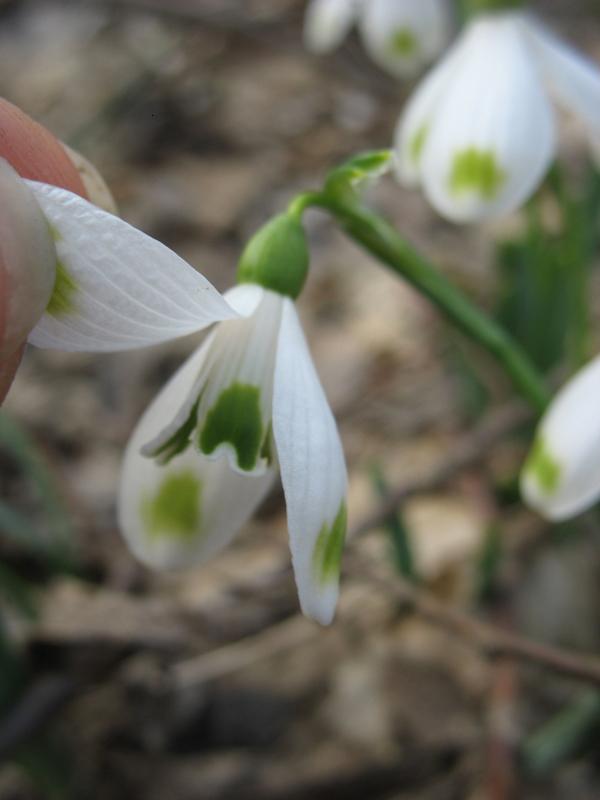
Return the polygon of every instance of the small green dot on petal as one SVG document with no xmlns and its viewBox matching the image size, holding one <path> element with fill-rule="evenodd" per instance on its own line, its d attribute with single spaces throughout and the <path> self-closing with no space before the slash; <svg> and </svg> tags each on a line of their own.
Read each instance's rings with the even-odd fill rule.
<svg viewBox="0 0 600 800">
<path fill-rule="evenodd" d="M 499 166 L 494 152 L 490 150 L 482 150 L 475 147 L 469 147 L 455 154 L 452 165 L 449 182 L 452 192 L 457 195 L 474 192 L 487 200 L 492 200 L 498 192 L 506 178 L 506 174 Z"/>
<path fill-rule="evenodd" d="M 550 495 L 555 492 L 559 485 L 562 470 L 560 464 L 555 458 L 549 450 L 543 437 L 538 437 L 535 442 L 526 464 L 524 471 L 534 478 L 541 489 L 545 494 Z"/>
<path fill-rule="evenodd" d="M 142 516 L 150 538 L 170 538 L 182 540 L 189 540 L 200 534 L 201 524 L 201 500 L 202 484 L 198 477 L 190 470 L 182 470 L 178 472 L 167 474 L 152 498 L 145 498 L 142 503 Z"/>
<path fill-rule="evenodd" d="M 77 285 L 75 281 L 60 261 L 58 261 L 56 267 L 56 276 L 53 291 L 47 307 L 47 313 L 57 317 L 64 316 L 72 313 L 75 307 L 74 301 L 74 297 L 77 291 Z"/>
<path fill-rule="evenodd" d="M 347 507 L 343 501 L 336 517 L 331 526 L 324 524 L 317 539 L 313 554 L 313 568 L 315 577 L 319 584 L 325 585 L 339 579 L 341 567 L 341 562 L 347 527 Z"/>
<path fill-rule="evenodd" d="M 416 165 L 419 163 L 425 145 L 429 130 L 428 124 L 422 124 L 411 138 L 409 146 L 409 153 L 412 163 Z"/>
<path fill-rule="evenodd" d="M 388 41 L 388 50 L 390 54 L 407 58 L 415 54 L 418 50 L 418 40 L 413 31 L 408 28 L 402 28 L 393 32 Z"/>
</svg>

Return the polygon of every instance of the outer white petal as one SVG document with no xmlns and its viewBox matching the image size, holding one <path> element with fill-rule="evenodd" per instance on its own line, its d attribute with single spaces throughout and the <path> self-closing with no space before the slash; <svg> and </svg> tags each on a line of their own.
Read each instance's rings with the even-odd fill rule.
<svg viewBox="0 0 600 800">
<path fill-rule="evenodd" d="M 435 120 L 440 102 L 453 83 L 455 73 L 465 54 L 464 41 L 460 38 L 441 61 L 426 75 L 410 98 L 398 122 L 394 138 L 396 157 L 395 169 L 398 178 L 405 186 L 414 186 L 420 183 L 420 172 L 422 152 Z"/>
<path fill-rule="evenodd" d="M 293 563 L 303 613 L 323 624 L 329 624 L 333 617 L 338 596 L 339 560 L 345 527 L 345 506 L 347 490 L 347 476 L 343 452 L 336 425 L 313 365 L 293 302 L 285 299 L 275 370 L 273 409 L 273 430 L 287 507 L 288 524 Z M 338 520 L 335 540 L 327 540 L 327 535 Z M 322 560 L 327 555 L 327 564 Z"/>
<path fill-rule="evenodd" d="M 600 135 L 600 68 L 593 62 L 562 41 L 534 19 L 528 18 L 525 24 L 525 29 L 533 43 L 540 67 L 551 92 L 565 108 L 580 118 L 586 126 L 591 139 L 598 139 Z"/>
<path fill-rule="evenodd" d="M 235 318 L 236 314 L 208 281 L 168 248 L 125 222 L 65 190 L 44 184 L 27 181 L 51 227 L 58 256 L 57 282 L 46 313 L 30 337 L 30 342 L 39 347 L 67 350 L 112 351 L 137 348 L 173 339 L 199 330 L 219 320 Z"/>
<path fill-rule="evenodd" d="M 554 116 L 528 45 L 520 14 L 497 14 L 486 16 L 471 24 L 463 44 L 464 54 L 443 97 L 436 108 L 435 119 L 423 148 L 421 176 L 425 192 L 437 211 L 455 221 L 462 222 L 482 220 L 514 210 L 531 195 L 547 170 L 555 152 L 555 129 Z"/>
<path fill-rule="evenodd" d="M 165 421 L 176 414 L 183 399 L 190 390 L 210 347 L 211 335 L 175 375 L 146 411 L 135 430 L 126 450 L 123 464 L 118 501 L 118 514 L 120 527 L 131 549 L 140 560 L 156 568 L 178 568 L 202 562 L 229 543 L 258 506 L 272 484 L 275 472 L 272 468 L 260 477 L 242 476 L 232 471 L 225 458 L 210 462 L 191 447 L 164 466 L 159 466 L 155 461 L 140 454 L 141 447 L 160 430 Z M 194 489 L 194 481 L 198 481 L 198 525 L 187 527 L 181 520 L 193 522 L 194 514 L 177 507 L 177 492 L 172 498 L 175 523 L 173 530 L 167 527 L 169 513 L 153 513 L 153 504 L 160 504 L 160 491 L 164 495 L 162 507 L 168 499 L 168 487 L 177 485 L 178 480 L 188 492 Z"/>
<path fill-rule="evenodd" d="M 13 168 L 4 160 L 0 158 L 0 360 L 13 355 L 42 315 L 51 295 L 56 273 L 56 251 L 45 219 L 31 191 Z"/>
<path fill-rule="evenodd" d="M 452 29 L 451 7 L 448 0 L 371 0 L 364 4 L 360 20 L 360 27 L 366 47 L 375 62 L 394 75 L 403 78 L 413 75 L 441 53 L 442 49 L 447 45 Z"/>
<path fill-rule="evenodd" d="M 563 520 L 584 510 L 600 498 L 600 356 L 576 375 L 559 393 L 539 426 L 536 445 L 523 471 L 521 483 L 523 495 L 528 503 L 550 519 Z"/>
<path fill-rule="evenodd" d="M 306 47 L 314 53 L 326 53 L 335 49 L 343 40 L 349 32 L 355 20 L 360 0 L 311 0 L 306 12 L 304 30 L 304 38 Z"/>
</svg>

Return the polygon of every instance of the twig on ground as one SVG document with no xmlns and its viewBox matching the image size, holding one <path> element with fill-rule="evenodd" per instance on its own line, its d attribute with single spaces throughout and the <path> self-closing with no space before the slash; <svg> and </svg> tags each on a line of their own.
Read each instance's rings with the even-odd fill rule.
<svg viewBox="0 0 600 800">
<path fill-rule="evenodd" d="M 454 447 L 449 455 L 444 459 L 428 474 L 405 484 L 390 492 L 388 496 L 373 513 L 368 516 L 353 529 L 349 535 L 350 539 L 364 534 L 383 525 L 404 501 L 411 497 L 435 491 L 441 488 L 450 481 L 460 472 L 482 461 L 493 444 L 531 419 L 531 412 L 522 404 L 507 406 L 492 414 L 461 443 Z"/>
</svg>

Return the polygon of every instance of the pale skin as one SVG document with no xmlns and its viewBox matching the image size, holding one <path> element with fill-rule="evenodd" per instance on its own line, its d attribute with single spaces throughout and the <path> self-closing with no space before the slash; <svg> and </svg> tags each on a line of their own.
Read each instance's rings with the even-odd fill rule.
<svg viewBox="0 0 600 800">
<path fill-rule="evenodd" d="M 79 172 L 61 143 L 48 131 L 6 100 L 0 97 L 0 158 L 4 159 L 24 178 L 45 182 L 67 189 L 84 197 L 89 197 Z M 10 388 L 25 348 L 24 342 L 13 352 L 0 358 L 0 404 L 3 402 Z M 2 242 L 0 242 L 0 353 L 3 349 L 6 319 L 11 300 L 11 292 L 7 265 L 4 261 Z"/>
</svg>

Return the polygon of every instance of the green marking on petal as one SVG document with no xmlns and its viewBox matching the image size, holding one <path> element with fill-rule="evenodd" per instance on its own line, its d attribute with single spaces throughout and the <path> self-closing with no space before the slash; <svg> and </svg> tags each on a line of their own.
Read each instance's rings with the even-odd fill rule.
<svg viewBox="0 0 600 800">
<path fill-rule="evenodd" d="M 548 448 L 546 442 L 542 437 L 538 437 L 527 460 L 525 467 L 525 472 L 530 474 L 537 482 L 543 492 L 548 495 L 553 494 L 557 489 L 559 485 L 562 469 L 560 464 L 554 457 Z"/>
<path fill-rule="evenodd" d="M 411 139 L 409 145 L 409 153 L 412 163 L 416 165 L 420 162 L 421 157 L 427 138 L 429 131 L 429 127 L 427 123 L 425 123 L 420 126 Z"/>
<path fill-rule="evenodd" d="M 400 28 L 393 32 L 388 41 L 387 46 L 388 52 L 392 55 L 408 58 L 414 55 L 419 50 L 419 42 L 413 31 L 408 28 Z"/>
<path fill-rule="evenodd" d="M 160 464 L 166 464 L 174 457 L 184 452 L 191 443 L 192 436 L 197 423 L 198 408 L 200 400 L 200 396 L 194 405 L 185 421 L 165 443 L 153 451 L 143 451 L 145 455 L 156 458 Z"/>
<path fill-rule="evenodd" d="M 77 291 L 77 284 L 61 262 L 57 260 L 56 271 L 56 276 L 53 291 L 47 307 L 47 313 L 57 317 L 63 316 L 73 312 L 75 308 L 74 297 Z"/>
<path fill-rule="evenodd" d="M 347 510 L 345 502 L 342 502 L 333 524 L 329 526 L 325 523 L 320 532 L 316 542 L 313 554 L 313 570 L 317 581 L 322 585 L 338 580 L 341 569 L 341 562 L 347 527 Z"/>
<path fill-rule="evenodd" d="M 153 498 L 145 498 L 142 502 L 142 517 L 147 528 L 149 536 L 153 538 L 171 538 L 186 541 L 199 535 L 201 527 L 201 502 L 202 484 L 198 477 L 190 470 L 183 470 L 166 475 Z"/>
<path fill-rule="evenodd" d="M 260 391 L 258 387 L 239 383 L 235 383 L 220 394 L 216 404 L 208 411 L 199 439 L 200 449 L 206 454 L 212 454 L 222 442 L 232 445 L 236 452 L 238 466 L 245 471 L 252 471 L 257 463 L 263 443 L 263 428 L 260 405 Z"/>
<path fill-rule="evenodd" d="M 506 179 L 506 174 L 498 164 L 494 152 L 490 150 L 481 150 L 475 147 L 470 147 L 455 154 L 453 161 L 449 182 L 453 194 L 459 195 L 470 192 L 476 192 L 486 200 L 492 200 Z"/>
</svg>

